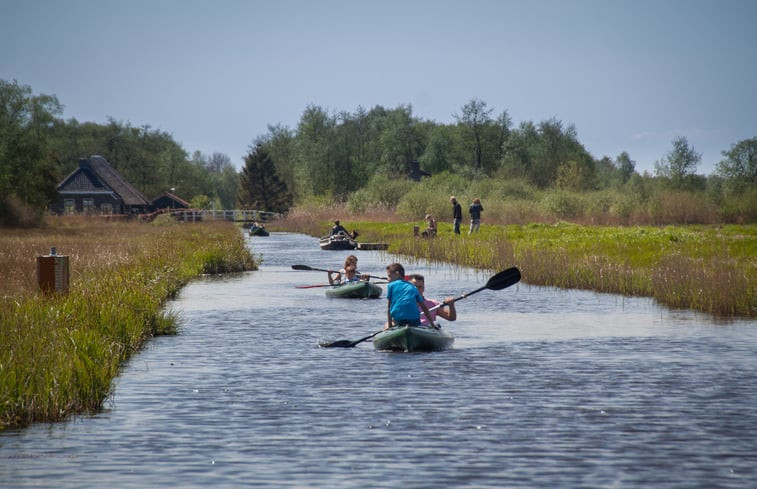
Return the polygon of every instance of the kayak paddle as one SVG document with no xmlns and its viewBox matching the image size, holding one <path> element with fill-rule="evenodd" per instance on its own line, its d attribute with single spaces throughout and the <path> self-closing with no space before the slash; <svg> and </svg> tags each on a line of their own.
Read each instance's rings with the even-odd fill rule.
<svg viewBox="0 0 757 489">
<path fill-rule="evenodd" d="M 347 340 L 340 340 L 328 343 L 329 342 L 321 343 L 320 342 L 319 346 L 325 348 L 339 347 L 344 348 L 350 348 L 355 346 L 360 343 L 372 338 L 382 332 L 384 330 L 380 330 L 365 337 L 355 341 Z"/>
<path fill-rule="evenodd" d="M 292 265 L 292 269 L 294 270 L 317 271 L 325 272 L 329 272 L 329 270 L 311 267 L 306 265 Z M 374 279 L 387 280 L 387 277 L 382 277 L 370 275 L 367 276 Z"/>
<path fill-rule="evenodd" d="M 313 285 L 309 285 L 295 286 L 295 288 L 302 289 L 310 288 L 325 287 L 337 287 L 340 285 L 344 285 L 342 284 L 315 284 Z M 389 282 L 370 282 L 370 283 L 378 285 L 381 284 L 385 284 Z"/>
<path fill-rule="evenodd" d="M 450 303 L 466 298 L 485 289 L 494 290 L 500 290 L 513 285 L 519 282 L 521 278 L 520 270 L 516 267 L 512 267 L 496 274 L 490 278 L 484 286 L 462 295 L 453 299 Z M 333 347 L 350 348 L 375 336 L 384 331 L 382 330 L 355 341 L 345 340 L 340 340 L 329 343 L 320 343 L 319 347 L 329 348 Z M 449 303 L 444 302 L 430 309 L 435 310 Z"/>
<path fill-rule="evenodd" d="M 484 286 L 462 295 L 453 299 L 449 302 L 443 302 L 440 304 L 431 308 L 430 310 L 435 310 L 449 304 L 468 297 L 485 289 L 494 290 L 500 290 L 506 288 L 519 282 L 521 278 L 520 270 L 516 267 L 512 267 L 496 274 L 490 278 Z"/>
</svg>

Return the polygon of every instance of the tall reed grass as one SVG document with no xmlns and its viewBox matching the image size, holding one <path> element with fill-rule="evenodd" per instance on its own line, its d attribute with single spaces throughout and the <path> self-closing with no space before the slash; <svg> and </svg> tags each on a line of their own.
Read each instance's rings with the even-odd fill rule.
<svg viewBox="0 0 757 489">
<path fill-rule="evenodd" d="M 165 221 L 156 225 L 140 223 L 111 223 L 88 219 L 58 218 L 49 220 L 44 228 L 28 230 L 3 230 L 0 240 L 0 429 L 42 421 L 56 421 L 75 413 L 96 411 L 110 392 L 111 383 L 121 364 L 151 336 L 176 333 L 177 316 L 163 309 L 164 302 L 197 274 L 248 270 L 256 267 L 238 228 L 226 223 L 207 223 L 181 224 Z M 69 255 L 71 274 L 70 292 L 66 294 L 43 294 L 36 289 L 36 257 L 47 252 L 54 245 L 59 255 Z"/>
<path fill-rule="evenodd" d="M 587 226 L 562 222 L 551 224 L 536 223 L 520 225 L 482 225 L 480 233 L 467 237 L 465 226 L 459 236 L 453 234 L 451 223 L 439 222 L 439 234 L 434 240 L 413 237 L 413 225 L 424 227 L 423 221 L 375 221 L 354 216 L 352 220 L 342 219 L 344 226 L 360 230 L 362 241 L 387 242 L 391 251 L 413 257 L 495 271 L 518 265 L 527 284 L 574 288 L 653 298 L 663 305 L 700 311 L 719 317 L 757 317 L 757 225 L 724 225 L 714 226 L 694 225 L 661 227 L 645 226 Z M 319 218 L 326 213 L 312 212 L 305 220 L 297 213 L 276 225 L 280 228 L 317 235 L 325 233 L 330 223 Z"/>
</svg>

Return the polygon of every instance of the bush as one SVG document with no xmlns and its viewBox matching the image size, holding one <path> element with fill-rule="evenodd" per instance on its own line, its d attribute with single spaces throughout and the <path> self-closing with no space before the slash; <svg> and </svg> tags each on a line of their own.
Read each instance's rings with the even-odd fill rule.
<svg viewBox="0 0 757 489">
<path fill-rule="evenodd" d="M 649 204 L 649 212 L 655 224 L 704 224 L 714 222 L 716 213 L 713 206 L 699 195 L 691 192 L 683 191 L 669 191 L 659 193 L 651 198 Z"/>
<path fill-rule="evenodd" d="M 414 182 L 408 179 L 394 179 L 383 173 L 378 173 L 372 177 L 366 186 L 356 191 L 349 196 L 347 204 L 347 211 L 355 213 L 361 213 L 370 210 L 389 208 L 395 208 L 406 193 L 408 193 L 413 187 Z"/>
<path fill-rule="evenodd" d="M 560 219 L 581 217 L 584 213 L 584 203 L 582 198 L 578 195 L 574 193 L 560 190 L 554 190 L 546 193 L 541 202 L 541 207 L 546 214 Z"/>
</svg>

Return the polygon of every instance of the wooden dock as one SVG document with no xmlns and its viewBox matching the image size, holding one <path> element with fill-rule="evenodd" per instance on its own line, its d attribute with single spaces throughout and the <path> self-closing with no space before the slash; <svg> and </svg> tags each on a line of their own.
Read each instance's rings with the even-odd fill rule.
<svg viewBox="0 0 757 489">
<path fill-rule="evenodd" d="M 386 243 L 358 243 L 357 248 L 357 249 L 362 250 L 387 250 L 388 248 L 388 244 Z"/>
</svg>

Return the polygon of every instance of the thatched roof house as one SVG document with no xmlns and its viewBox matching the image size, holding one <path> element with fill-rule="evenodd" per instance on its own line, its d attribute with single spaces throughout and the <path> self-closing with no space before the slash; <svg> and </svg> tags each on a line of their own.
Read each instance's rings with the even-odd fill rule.
<svg viewBox="0 0 757 489">
<path fill-rule="evenodd" d="M 101 156 L 94 155 L 89 158 L 81 158 L 77 169 L 65 178 L 58 186 L 59 200 L 51 206 L 53 211 L 59 213 L 110 214 L 138 214 L 148 212 L 151 208 L 151 204 L 145 196 L 128 182 Z"/>
</svg>

